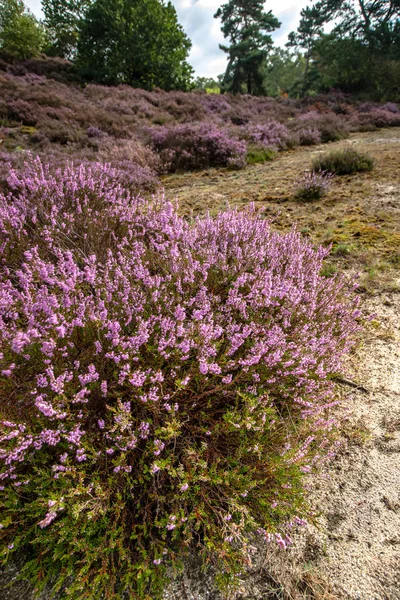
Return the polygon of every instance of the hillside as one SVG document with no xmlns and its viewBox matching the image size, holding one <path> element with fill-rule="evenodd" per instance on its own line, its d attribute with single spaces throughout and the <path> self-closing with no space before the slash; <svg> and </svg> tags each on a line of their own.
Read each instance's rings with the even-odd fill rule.
<svg viewBox="0 0 400 600">
<path fill-rule="evenodd" d="M 266 160 L 276 152 L 301 145 L 312 145 L 344 138 L 352 132 L 400 125 L 400 110 L 393 102 L 382 105 L 354 100 L 340 92 L 298 100 L 283 98 L 275 99 L 249 96 L 155 91 L 151 92 L 126 86 L 112 87 L 74 83 L 67 61 L 52 59 L 32 59 L 23 63 L 10 64 L 0 60 L 0 165 L 10 159 L 16 164 L 24 162 L 22 150 L 28 150 L 57 165 L 67 160 L 108 162 L 123 169 L 132 186 L 139 190 L 154 190 L 160 173 L 216 166 L 230 166 L 243 167 L 246 163 Z M 198 150 L 194 161 L 193 148 L 203 144 L 205 149 L 200 163 Z"/>
</svg>

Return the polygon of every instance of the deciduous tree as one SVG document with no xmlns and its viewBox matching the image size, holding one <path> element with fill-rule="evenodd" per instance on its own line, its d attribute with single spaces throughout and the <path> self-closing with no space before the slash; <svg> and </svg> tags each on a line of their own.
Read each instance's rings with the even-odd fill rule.
<svg viewBox="0 0 400 600">
<path fill-rule="evenodd" d="M 96 0 L 89 9 L 80 27 L 80 36 L 78 44 L 78 64 L 83 75 L 92 80 L 108 84 L 125 83 L 137 87 L 150 88 L 157 86 L 167 90 L 178 89 L 186 89 L 190 88 L 193 69 L 186 61 L 190 49 L 191 43 L 178 21 L 176 12 L 171 2 L 166 3 L 162 0 Z"/>
<path fill-rule="evenodd" d="M 19 58 L 27 58 L 37 55 L 43 48 L 46 42 L 46 34 L 45 30 L 41 24 L 29 10 L 25 6 L 22 0 L 0 0 L 0 49 Z"/>
<path fill-rule="evenodd" d="M 80 24 L 93 0 L 43 0 L 42 5 L 45 18 L 44 22 L 48 29 L 50 37 L 50 44 L 48 50 L 48 54 L 59 56 L 63 58 L 70 59 L 74 58 L 76 51 L 78 41 Z"/>
</svg>

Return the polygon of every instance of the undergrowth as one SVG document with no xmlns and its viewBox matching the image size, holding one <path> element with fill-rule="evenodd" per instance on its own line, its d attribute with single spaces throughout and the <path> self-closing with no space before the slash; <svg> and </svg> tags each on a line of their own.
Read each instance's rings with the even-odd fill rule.
<svg viewBox="0 0 400 600">
<path fill-rule="evenodd" d="M 334 151 L 323 155 L 317 158 L 313 163 L 313 172 L 329 172 L 339 176 L 344 175 L 352 174 L 357 172 L 370 171 L 373 169 L 373 159 L 365 154 L 359 152 L 352 148 L 345 148 L 345 149 Z"/>
</svg>

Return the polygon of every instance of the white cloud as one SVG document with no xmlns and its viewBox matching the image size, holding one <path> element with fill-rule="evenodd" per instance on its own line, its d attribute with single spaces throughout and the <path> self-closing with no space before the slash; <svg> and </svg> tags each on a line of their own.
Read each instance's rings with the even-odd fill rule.
<svg viewBox="0 0 400 600">
<path fill-rule="evenodd" d="M 27 0 L 29 1 L 25 1 L 25 5 L 33 12 L 35 16 L 39 18 L 43 18 L 44 16 L 41 7 L 41 1 L 39 0 Z"/>
</svg>

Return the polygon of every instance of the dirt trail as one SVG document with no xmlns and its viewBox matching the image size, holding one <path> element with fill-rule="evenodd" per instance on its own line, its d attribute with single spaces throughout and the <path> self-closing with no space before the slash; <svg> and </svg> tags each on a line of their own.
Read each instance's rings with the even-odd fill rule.
<svg viewBox="0 0 400 600">
<path fill-rule="evenodd" d="M 363 333 L 362 345 L 350 359 L 350 370 L 354 379 L 370 390 L 368 394 L 346 386 L 342 387 L 343 405 L 349 412 L 343 432 L 343 447 L 325 472 L 311 483 L 312 504 L 320 515 L 318 527 L 311 526 L 296 535 L 293 547 L 286 553 L 273 549 L 259 552 L 252 572 L 244 578 L 243 591 L 236 597 L 251 600 L 285 599 L 336 600 L 400 600 L 400 253 L 400 128 L 352 135 L 348 140 L 314 148 L 298 149 L 279 156 L 274 162 L 251 167 L 243 172 L 210 171 L 206 173 L 168 177 L 164 182 L 168 196 L 177 196 L 184 211 L 196 214 L 208 210 L 215 212 L 226 205 L 242 206 L 251 201 L 265 208 L 277 229 L 288 229 L 297 221 L 301 230 L 317 242 L 334 244 L 329 267 L 334 270 L 360 270 L 364 312 L 375 316 Z M 335 179 L 330 192 L 324 199 L 313 203 L 296 202 L 291 196 L 292 190 L 302 171 L 309 169 L 312 158 L 320 153 L 347 144 L 368 152 L 375 160 L 375 168 L 371 173 Z M 221 598 L 213 589 L 211 577 L 201 576 L 192 564 L 186 575 L 172 586 L 165 596 L 169 599 L 208 600 Z"/>
</svg>

